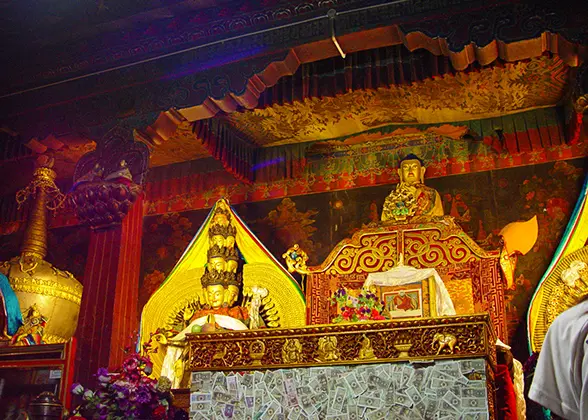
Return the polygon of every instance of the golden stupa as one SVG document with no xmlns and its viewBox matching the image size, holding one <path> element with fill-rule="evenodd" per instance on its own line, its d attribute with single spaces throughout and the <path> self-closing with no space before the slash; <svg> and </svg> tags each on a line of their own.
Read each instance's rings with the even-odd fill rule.
<svg viewBox="0 0 588 420">
<path fill-rule="evenodd" d="M 0 271 L 7 276 L 11 287 L 16 294 L 23 316 L 24 324 L 14 336 L 24 336 L 33 333 L 25 329 L 34 327 L 34 332 L 41 335 L 43 344 L 47 344 L 67 342 L 74 335 L 77 325 L 83 287 L 69 272 L 60 270 L 44 259 L 47 254 L 47 210 L 59 207 L 65 198 L 54 182 L 57 173 L 52 169 L 53 161 L 45 156 L 41 156 L 37 161 L 37 166 L 30 184 L 16 194 L 19 206 L 29 198 L 33 199 L 20 255 L 0 264 Z M 12 343 L 16 345 L 25 345 L 24 340 Z M 43 320 L 43 328 L 38 328 L 39 320 Z"/>
</svg>

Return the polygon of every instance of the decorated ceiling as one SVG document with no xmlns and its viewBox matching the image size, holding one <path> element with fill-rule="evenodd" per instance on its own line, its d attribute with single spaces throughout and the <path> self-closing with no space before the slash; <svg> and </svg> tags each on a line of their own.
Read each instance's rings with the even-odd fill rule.
<svg viewBox="0 0 588 420">
<path fill-rule="evenodd" d="M 259 146 L 274 146 L 309 141 L 324 140 L 353 135 L 376 127 L 394 124 L 436 124 L 494 117 L 531 109 L 556 105 L 563 98 L 570 69 L 557 57 L 542 56 L 524 62 L 508 63 L 483 68 L 477 71 L 461 72 L 434 77 L 407 85 L 395 85 L 383 88 L 352 91 L 331 97 L 314 97 L 295 102 L 230 114 L 227 119 L 234 129 L 244 134 Z"/>
</svg>

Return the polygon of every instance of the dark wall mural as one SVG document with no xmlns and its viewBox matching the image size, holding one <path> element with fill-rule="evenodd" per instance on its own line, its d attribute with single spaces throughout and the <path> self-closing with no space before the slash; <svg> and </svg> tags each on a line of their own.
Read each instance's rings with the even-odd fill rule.
<svg viewBox="0 0 588 420">
<path fill-rule="evenodd" d="M 587 163 L 585 158 L 566 161 L 431 179 L 426 183 L 440 192 L 446 213 L 455 217 L 466 232 L 484 247 L 490 249 L 498 247 L 498 232 L 508 223 L 519 220 L 526 220 L 537 214 L 539 222 L 539 239 L 532 251 L 519 259 L 516 276 L 516 290 L 507 293 L 507 306 L 510 336 L 524 334 L 519 329 L 533 291 L 550 260 L 576 201 Z M 281 255 L 291 244 L 298 243 L 309 253 L 311 265 L 320 264 L 337 243 L 372 222 L 378 221 L 383 204 L 393 185 L 387 185 L 307 195 L 236 205 L 235 210 L 280 262 Z M 141 305 L 145 303 L 149 296 L 166 277 L 207 215 L 208 209 L 145 218 L 143 243 Z"/>
</svg>

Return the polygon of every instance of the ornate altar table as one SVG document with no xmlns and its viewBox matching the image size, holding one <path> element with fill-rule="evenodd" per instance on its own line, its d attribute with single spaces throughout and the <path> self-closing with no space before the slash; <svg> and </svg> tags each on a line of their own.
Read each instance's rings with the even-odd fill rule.
<svg viewBox="0 0 588 420">
<path fill-rule="evenodd" d="M 269 329 L 188 335 L 190 352 L 189 367 L 191 372 L 191 418 L 219 418 L 230 416 L 237 418 L 271 418 L 280 413 L 286 418 L 387 418 L 395 414 L 399 418 L 422 418 L 427 413 L 438 412 L 449 418 L 494 418 L 494 377 L 496 337 L 488 314 L 330 325 L 317 325 L 291 329 Z"/>
</svg>

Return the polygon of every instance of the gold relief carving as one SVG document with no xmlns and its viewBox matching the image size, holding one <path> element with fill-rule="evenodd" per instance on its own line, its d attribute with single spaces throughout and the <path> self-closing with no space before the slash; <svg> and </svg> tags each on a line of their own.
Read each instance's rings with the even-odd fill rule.
<svg viewBox="0 0 588 420">
<path fill-rule="evenodd" d="M 447 349 L 451 355 L 453 353 L 457 343 L 457 339 L 454 335 L 450 334 L 437 333 L 433 338 L 432 348 L 433 347 L 437 346 L 437 350 L 436 355 L 440 354 L 442 350 Z"/>
<path fill-rule="evenodd" d="M 10 282 L 12 289 L 16 292 L 34 293 L 46 296 L 58 297 L 72 302 L 78 305 L 81 305 L 82 286 L 76 287 L 71 287 L 55 281 L 44 279 L 31 278 L 11 277 Z"/>
<path fill-rule="evenodd" d="M 317 356 L 316 360 L 319 362 L 330 362 L 339 360 L 339 356 L 340 352 L 337 346 L 337 338 L 334 336 L 328 336 L 326 337 L 321 337 L 318 342 Z"/>
<path fill-rule="evenodd" d="M 461 238 L 453 236 L 443 239 L 441 237 L 441 232 L 435 229 L 417 232 L 404 232 L 404 246 L 407 264 L 418 268 L 429 267 L 446 266 L 451 264 L 464 263 L 474 258 L 474 254 Z"/>
<path fill-rule="evenodd" d="M 282 360 L 284 364 L 294 364 L 299 363 L 302 359 L 302 346 L 299 340 L 295 338 L 293 339 L 286 339 L 282 349 Z"/>
<path fill-rule="evenodd" d="M 249 346 L 249 355 L 251 359 L 251 366 L 261 366 L 261 361 L 265 353 L 265 344 L 260 340 L 254 340 Z"/>
<path fill-rule="evenodd" d="M 426 318 L 398 321 L 382 321 L 302 327 L 294 329 L 266 329 L 231 332 L 188 334 L 188 342 L 190 349 L 190 367 L 192 371 L 205 370 L 245 370 L 259 368 L 317 366 L 327 364 L 351 364 L 405 360 L 426 360 L 431 359 L 485 357 L 491 366 L 495 365 L 495 334 L 488 314 L 436 318 Z M 445 343 L 441 349 L 441 342 Z"/>
<path fill-rule="evenodd" d="M 360 340 L 360 348 L 358 358 L 358 360 L 371 360 L 378 358 L 375 356 L 371 341 L 364 333 Z"/>
<path fill-rule="evenodd" d="M 227 347 L 223 344 L 219 344 L 216 351 L 212 356 L 212 363 L 214 363 L 214 361 L 219 360 L 224 362 L 227 355 Z"/>
<path fill-rule="evenodd" d="M 541 56 L 525 61 L 506 63 L 504 68 L 488 67 L 476 72 L 460 72 L 453 76 L 446 75 L 440 80 L 429 79 L 409 85 L 395 85 L 390 87 L 366 90 L 355 90 L 332 97 L 314 98 L 242 112 L 235 112 L 227 116 L 230 123 L 255 141 L 257 145 L 275 145 L 330 139 L 346 136 L 381 126 L 395 123 L 436 124 L 495 117 L 522 110 L 556 104 L 560 101 L 565 91 L 569 69 L 559 57 Z M 554 78 L 555 73 L 563 76 Z M 325 124 L 330 129 L 324 130 Z"/>
<path fill-rule="evenodd" d="M 365 273 L 385 271 L 389 270 L 397 264 L 397 232 L 390 232 L 389 234 L 379 235 L 375 233 L 364 235 L 360 237 L 357 245 L 353 243 L 347 244 L 342 248 L 332 263 L 328 271 L 329 274 L 336 274 L 345 275 L 355 273 Z"/>
<path fill-rule="evenodd" d="M 405 333 L 401 333 L 395 338 L 394 343 L 394 348 L 398 351 L 397 358 L 409 358 L 409 352 L 412 346 L 412 339 L 410 334 Z"/>
<path fill-rule="evenodd" d="M 443 216 L 427 223 L 427 227 L 423 227 L 419 222 L 411 222 L 403 224 L 389 225 L 367 228 L 355 233 L 352 238 L 341 241 L 320 265 L 308 267 L 308 273 L 313 274 L 324 273 L 332 275 L 348 275 L 387 271 L 398 265 L 401 257 L 404 257 L 403 264 L 414 266 L 418 268 L 444 266 L 457 263 L 466 263 L 474 259 L 497 259 L 499 255 L 498 251 L 486 251 L 464 233 L 451 216 Z"/>
</svg>

